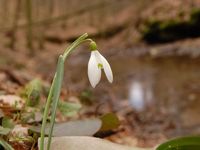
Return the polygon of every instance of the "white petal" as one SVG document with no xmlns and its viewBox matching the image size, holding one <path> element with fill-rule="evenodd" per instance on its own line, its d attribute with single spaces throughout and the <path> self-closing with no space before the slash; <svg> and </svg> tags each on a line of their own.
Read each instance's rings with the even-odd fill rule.
<svg viewBox="0 0 200 150">
<path fill-rule="evenodd" d="M 107 60 L 97 51 L 96 56 L 96 57 L 100 57 L 100 60 L 103 66 L 104 71 L 109 82 L 112 83 L 113 81 L 113 74 L 110 66 Z"/>
<path fill-rule="evenodd" d="M 91 52 L 91 54 L 88 64 L 88 77 L 91 84 L 94 89 L 95 87 L 99 82 L 101 77 L 101 69 L 98 68 L 98 63 L 95 56 L 94 52 Z"/>
<path fill-rule="evenodd" d="M 92 52 L 95 56 L 95 58 L 98 64 L 102 64 L 101 57 L 101 55 L 97 49 L 96 51 L 92 51 Z"/>
</svg>

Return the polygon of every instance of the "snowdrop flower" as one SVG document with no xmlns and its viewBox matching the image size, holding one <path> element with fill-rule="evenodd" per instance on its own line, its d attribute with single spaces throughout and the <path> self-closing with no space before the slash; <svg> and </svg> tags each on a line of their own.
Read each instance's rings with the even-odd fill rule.
<svg viewBox="0 0 200 150">
<path fill-rule="evenodd" d="M 101 69 L 103 69 L 107 78 L 110 83 L 114 82 L 113 81 L 113 74 L 110 66 L 106 59 L 102 56 L 96 48 L 96 46 L 95 42 L 91 42 L 90 46 L 91 50 L 91 54 L 88 64 L 88 77 L 91 84 L 94 89 L 99 82 L 101 78 Z"/>
</svg>

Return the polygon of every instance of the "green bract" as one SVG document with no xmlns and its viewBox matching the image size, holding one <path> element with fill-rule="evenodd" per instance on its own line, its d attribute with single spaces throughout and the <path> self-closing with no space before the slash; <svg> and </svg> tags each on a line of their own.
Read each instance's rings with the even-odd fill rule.
<svg viewBox="0 0 200 150">
<path fill-rule="evenodd" d="M 90 50 L 93 51 L 97 50 L 97 46 L 95 42 L 93 41 L 89 43 L 91 44 L 88 46 L 90 46 Z"/>
</svg>

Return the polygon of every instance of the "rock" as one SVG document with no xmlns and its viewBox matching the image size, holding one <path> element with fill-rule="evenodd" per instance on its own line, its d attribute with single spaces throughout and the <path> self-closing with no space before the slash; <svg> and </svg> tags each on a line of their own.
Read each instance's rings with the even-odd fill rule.
<svg viewBox="0 0 200 150">
<path fill-rule="evenodd" d="M 66 137 L 53 137 L 52 140 L 51 146 L 51 150 L 152 150 L 154 149 L 145 148 L 131 147 L 125 146 L 118 144 L 117 144 L 107 141 L 106 140 L 92 137 L 82 136 L 70 136 Z M 46 150 L 47 142 L 47 140 L 49 139 L 45 138 L 45 150 Z M 39 141 L 38 143 L 40 143 L 40 138 Z"/>
</svg>

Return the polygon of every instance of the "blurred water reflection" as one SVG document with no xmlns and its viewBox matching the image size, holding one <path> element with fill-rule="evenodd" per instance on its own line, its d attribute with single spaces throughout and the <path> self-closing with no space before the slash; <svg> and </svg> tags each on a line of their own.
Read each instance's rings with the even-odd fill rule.
<svg viewBox="0 0 200 150">
<path fill-rule="evenodd" d="M 133 81 L 130 87 L 129 92 L 129 101 L 132 106 L 136 111 L 141 112 L 139 111 L 144 111 L 147 107 L 151 105 L 153 100 L 153 94 L 152 87 L 149 85 L 148 84 L 146 85 L 140 81 L 138 80 L 134 81 Z"/>
<path fill-rule="evenodd" d="M 140 82 L 136 81 L 134 82 L 133 82 L 130 88 L 129 100 L 131 105 L 138 111 L 140 111 L 144 110 L 145 104 L 144 93 L 145 95 L 144 91 L 145 92 Z"/>
</svg>

